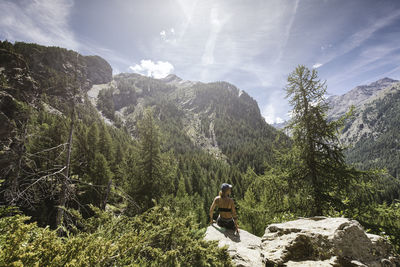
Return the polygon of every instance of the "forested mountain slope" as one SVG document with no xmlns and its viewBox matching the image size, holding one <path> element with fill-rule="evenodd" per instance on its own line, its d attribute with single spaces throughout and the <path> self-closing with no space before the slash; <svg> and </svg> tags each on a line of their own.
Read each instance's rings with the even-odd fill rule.
<svg viewBox="0 0 400 267">
<path fill-rule="evenodd" d="M 120 74 L 112 78 L 111 66 L 99 56 L 82 56 L 75 52 L 61 48 L 22 43 L 12 44 L 6 41 L 0 43 L 0 77 L 1 85 L 0 114 L 2 125 L 0 134 L 1 146 L 0 163 L 2 180 L 0 199 L 2 203 L 17 205 L 41 224 L 54 226 L 58 202 L 66 176 L 69 180 L 68 204 L 86 214 L 90 214 L 86 206 L 91 204 L 104 209 L 106 204 L 134 213 L 152 206 L 153 200 L 162 201 L 161 197 L 166 195 L 187 194 L 191 196 L 191 203 L 201 203 L 192 209 L 198 220 L 205 224 L 207 210 L 221 183 L 226 182 L 234 184 L 234 195 L 240 199 L 243 195 L 242 178 L 247 168 L 252 168 L 258 173 L 262 173 L 266 163 L 271 162 L 273 147 L 279 143 L 285 147 L 288 140 L 265 122 L 261 115 L 256 101 L 247 94 L 227 82 L 205 83 L 185 81 L 172 75 L 162 79 L 155 79 L 135 74 Z M 69 135 L 72 131 L 72 136 L 70 160 L 66 163 Z"/>
<path fill-rule="evenodd" d="M 145 107 L 153 107 L 156 116 L 160 121 L 161 130 L 164 134 L 164 149 L 173 149 L 178 153 L 184 153 L 193 149 L 200 149 L 206 151 L 218 158 L 227 160 L 231 164 L 238 165 L 241 170 L 245 171 L 249 165 L 258 172 L 262 172 L 264 162 L 269 162 L 272 151 L 272 145 L 277 135 L 277 131 L 265 122 L 261 115 L 256 101 L 247 94 L 229 83 L 224 82 L 206 83 L 185 81 L 174 75 L 170 75 L 163 79 L 155 79 L 135 74 L 118 74 L 108 85 L 103 85 L 103 89 L 98 90 L 98 85 L 89 93 L 94 99 L 102 113 L 117 125 L 125 125 L 135 137 L 135 125 Z M 99 91 L 97 97 L 94 89 Z"/>
<path fill-rule="evenodd" d="M 375 95 L 371 97 L 362 105 L 356 108 L 353 116 L 346 125 L 341 135 L 341 140 L 349 147 L 346 153 L 348 163 L 354 163 L 359 167 L 366 169 L 371 168 L 386 168 L 392 176 L 400 178 L 400 135 L 399 131 L 400 127 L 400 83 L 393 83 Z"/>
<path fill-rule="evenodd" d="M 351 106 L 354 106 L 353 116 L 345 122 L 345 126 L 340 135 L 340 139 L 347 148 L 345 153 L 347 162 L 354 164 L 359 168 L 366 169 L 374 168 L 387 169 L 390 174 L 394 177 L 399 177 L 400 155 L 399 133 L 400 89 L 400 85 L 399 81 L 389 78 L 384 78 L 367 85 L 361 85 L 340 96 L 333 96 L 327 99 L 331 108 L 327 114 L 329 119 L 337 119 L 349 111 Z"/>
</svg>

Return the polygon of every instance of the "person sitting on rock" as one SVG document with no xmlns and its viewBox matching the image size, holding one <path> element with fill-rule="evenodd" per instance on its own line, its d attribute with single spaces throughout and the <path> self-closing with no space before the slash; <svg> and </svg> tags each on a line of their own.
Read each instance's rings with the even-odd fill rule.
<svg viewBox="0 0 400 267">
<path fill-rule="evenodd" d="M 232 185 L 225 183 L 223 183 L 221 187 L 221 192 L 220 190 L 219 195 L 215 198 L 210 208 L 210 224 L 213 224 L 213 215 L 215 207 L 218 206 L 219 215 L 217 219 L 217 224 L 222 227 L 233 230 L 239 231 L 237 220 L 237 216 L 235 207 L 233 199 L 230 197 Z"/>
</svg>

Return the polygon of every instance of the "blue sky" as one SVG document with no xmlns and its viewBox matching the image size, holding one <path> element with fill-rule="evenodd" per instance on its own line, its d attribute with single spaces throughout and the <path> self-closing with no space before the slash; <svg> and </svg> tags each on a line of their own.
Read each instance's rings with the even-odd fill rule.
<svg viewBox="0 0 400 267">
<path fill-rule="evenodd" d="M 287 118 L 289 107 L 283 90 L 288 74 L 299 64 L 317 68 L 321 78 L 327 80 L 328 94 L 343 94 L 358 85 L 370 83 L 385 76 L 400 80 L 400 0 L 311 0 L 177 0 L 74 0 L 0 0 L 0 40 L 33 42 L 45 45 L 54 45 L 76 50 L 86 55 L 95 54 L 102 56 L 112 65 L 114 73 L 125 72 L 137 72 L 159 78 L 173 72 L 184 79 L 207 82 L 224 80 L 234 84 L 257 100 L 263 115 L 270 124 Z"/>
</svg>

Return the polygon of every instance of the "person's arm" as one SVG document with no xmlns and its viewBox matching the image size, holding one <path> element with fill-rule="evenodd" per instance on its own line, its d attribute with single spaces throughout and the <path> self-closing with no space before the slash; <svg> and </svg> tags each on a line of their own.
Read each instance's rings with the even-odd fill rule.
<svg viewBox="0 0 400 267">
<path fill-rule="evenodd" d="M 235 205 L 233 199 L 231 199 L 232 203 L 231 202 L 232 207 L 231 205 L 232 213 L 232 217 L 233 217 L 237 233 L 238 231 L 239 233 L 239 229 L 237 219 L 238 221 Z"/>
<path fill-rule="evenodd" d="M 213 202 L 210 208 L 210 214 L 209 212 L 210 220 L 210 224 L 214 223 L 213 222 L 213 218 L 214 210 L 217 204 L 217 197 L 216 197 Z"/>
</svg>

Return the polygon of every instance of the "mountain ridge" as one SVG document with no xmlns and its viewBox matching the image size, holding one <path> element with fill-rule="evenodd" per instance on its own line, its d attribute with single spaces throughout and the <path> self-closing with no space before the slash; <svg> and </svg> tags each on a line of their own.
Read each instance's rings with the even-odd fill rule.
<svg viewBox="0 0 400 267">
<path fill-rule="evenodd" d="M 122 73 L 114 76 L 112 81 L 107 84 L 97 85 L 89 91 L 89 95 L 97 95 L 94 93 L 97 89 L 100 102 L 96 107 L 111 121 L 124 123 L 135 137 L 135 123 L 140 117 L 143 110 L 147 107 L 152 107 L 160 120 L 163 131 L 167 133 L 172 131 L 177 135 L 182 136 L 182 140 L 188 137 L 185 144 L 189 147 L 188 140 L 196 147 L 209 153 L 221 159 L 230 159 L 227 161 L 238 163 L 241 157 L 240 153 L 235 151 L 245 147 L 251 143 L 252 149 L 247 148 L 244 157 L 249 156 L 251 162 L 257 162 L 252 165 L 258 171 L 262 171 L 264 157 L 254 156 L 256 150 L 261 154 L 272 150 L 272 144 L 277 132 L 273 127 L 267 124 L 262 116 L 257 102 L 244 91 L 239 89 L 234 85 L 224 81 L 207 83 L 183 80 L 175 74 L 171 74 L 164 78 L 156 79 L 138 74 L 128 73 Z M 257 147 L 252 139 L 260 141 L 261 145 Z M 177 144 L 167 144 L 168 148 L 177 147 Z M 244 169 L 247 163 L 243 162 L 238 164 Z M 94 103 L 99 101 L 92 98 Z M 112 98 L 112 103 L 107 101 Z M 167 142 L 172 138 L 166 138 Z"/>
<path fill-rule="evenodd" d="M 354 88 L 344 94 L 335 96 L 331 96 L 326 100 L 331 108 L 328 112 L 328 117 L 331 119 L 336 119 L 345 114 L 353 104 L 356 108 L 361 105 L 371 97 L 392 84 L 399 81 L 389 78 L 385 77 L 367 85 L 361 85 Z"/>
</svg>

